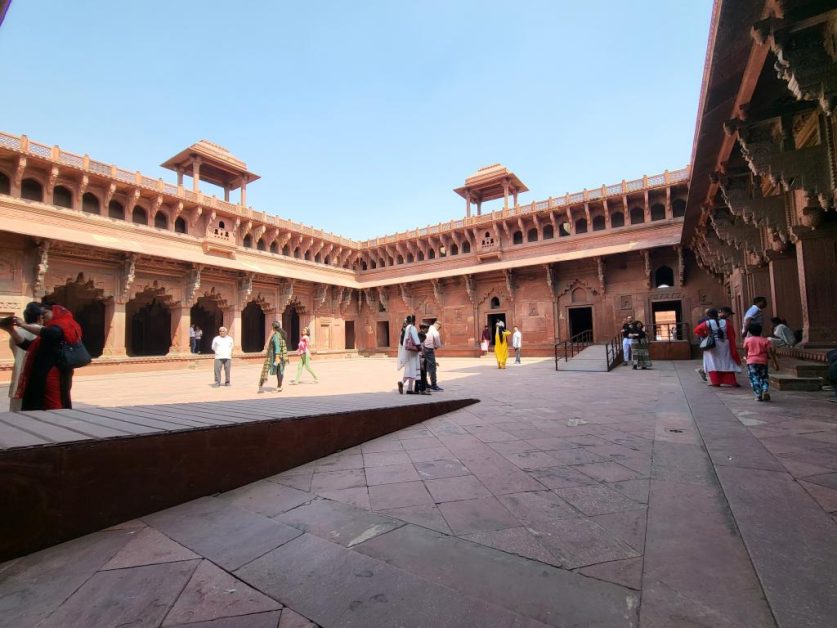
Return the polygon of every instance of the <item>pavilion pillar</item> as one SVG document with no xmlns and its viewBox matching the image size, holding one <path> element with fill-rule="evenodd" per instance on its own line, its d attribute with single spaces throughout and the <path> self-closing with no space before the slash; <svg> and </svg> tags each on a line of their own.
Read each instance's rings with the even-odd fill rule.
<svg viewBox="0 0 837 628">
<path fill-rule="evenodd" d="M 466 191 L 465 195 L 466 209 L 466 217 L 470 217 L 471 215 L 471 201 L 470 192 Z"/>
<path fill-rule="evenodd" d="M 241 181 L 240 196 L 240 207 L 247 207 L 246 194 L 246 190 L 247 182 L 246 178 L 242 177 Z"/>
<path fill-rule="evenodd" d="M 126 320 L 126 303 L 115 300 L 107 307 L 106 313 L 109 314 L 104 352 L 107 355 L 121 357 L 126 355 L 126 337 L 127 333 Z"/>
<path fill-rule="evenodd" d="M 180 191 L 182 191 L 183 185 L 183 169 L 178 167 L 177 169 L 176 167 L 177 179 L 177 186 Z"/>
<path fill-rule="evenodd" d="M 518 189 L 514 187 L 513 192 L 513 205 L 516 209 L 518 206 Z"/>
<path fill-rule="evenodd" d="M 224 185 L 224 198 L 225 202 L 229 202 L 230 188 L 229 184 L 225 184 L 227 185 Z"/>
<path fill-rule="evenodd" d="M 508 206 L 509 194 L 509 184 L 508 180 L 503 180 L 503 184 L 504 204 L 503 206 L 504 210 L 508 210 L 509 204 Z"/>
<path fill-rule="evenodd" d="M 481 215 L 481 206 L 482 200 L 480 197 L 477 201 L 477 215 Z"/>
<path fill-rule="evenodd" d="M 241 307 L 234 307 L 225 312 L 224 316 L 224 320 L 230 322 L 224 326 L 228 328 L 228 333 L 233 339 L 235 351 L 234 355 L 240 355 L 242 348 L 241 342 L 242 338 L 241 329 Z"/>
<path fill-rule="evenodd" d="M 170 353 L 181 354 L 187 354 L 191 352 L 189 333 L 189 328 L 191 324 L 191 306 L 182 304 L 179 306 L 173 306 L 171 312 L 171 334 L 172 340 L 171 342 Z"/>
<path fill-rule="evenodd" d="M 786 319 L 792 329 L 802 329 L 802 309 L 800 297 L 800 288 L 796 256 L 785 254 L 770 261 L 769 265 L 770 283 L 770 301 L 776 316 Z"/>
<path fill-rule="evenodd" d="M 200 190 L 199 187 L 200 175 L 201 157 L 197 156 L 193 158 L 193 191 L 198 194 Z"/>
<path fill-rule="evenodd" d="M 801 234 L 796 244 L 797 264 L 803 326 L 803 343 L 807 345 L 834 345 L 837 340 L 837 311 L 834 306 L 837 301 L 837 273 L 833 272 L 834 256 L 834 245 L 837 228 L 823 228 Z"/>
</svg>

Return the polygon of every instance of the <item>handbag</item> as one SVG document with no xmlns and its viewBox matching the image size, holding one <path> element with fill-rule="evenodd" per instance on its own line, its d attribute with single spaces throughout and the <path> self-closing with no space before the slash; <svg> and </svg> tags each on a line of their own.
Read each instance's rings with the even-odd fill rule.
<svg viewBox="0 0 837 628">
<path fill-rule="evenodd" d="M 702 351 L 706 351 L 711 349 L 715 347 L 716 345 L 715 333 L 711 325 L 707 321 L 707 326 L 709 330 L 709 334 L 702 339 L 699 345 L 699 349 Z"/>
<path fill-rule="evenodd" d="M 405 341 L 404 346 L 405 350 L 413 352 L 419 352 L 422 348 L 412 340 L 412 334 L 408 331 L 405 336 Z"/>
<path fill-rule="evenodd" d="M 83 343 L 80 340 L 75 343 L 61 342 L 58 351 L 57 364 L 60 369 L 65 371 L 83 367 L 91 363 L 92 358 Z"/>
</svg>

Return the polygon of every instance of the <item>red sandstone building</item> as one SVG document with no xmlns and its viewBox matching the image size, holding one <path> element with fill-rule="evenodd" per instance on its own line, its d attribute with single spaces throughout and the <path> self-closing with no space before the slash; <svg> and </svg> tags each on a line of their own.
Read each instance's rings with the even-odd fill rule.
<svg viewBox="0 0 837 628">
<path fill-rule="evenodd" d="M 691 329 L 706 307 L 731 303 L 740 315 L 756 295 L 768 296 L 771 310 L 802 331 L 805 348 L 837 343 L 837 223 L 833 215 L 837 157 L 835 146 L 835 17 L 812 2 L 716 2 L 713 17 L 691 167 L 526 203 L 520 196 L 529 190 L 517 175 L 499 164 L 480 169 L 454 191 L 466 200 L 465 215 L 442 224 L 359 242 L 263 213 L 246 206 L 246 186 L 259 178 L 225 149 L 204 139 L 161 164 L 177 173 L 175 183 L 153 178 L 21 136 L 0 133 L 0 314 L 19 312 L 28 300 L 45 298 L 71 307 L 84 328 L 86 343 L 101 365 L 174 365 L 190 360 L 188 326 L 195 322 L 205 330 L 204 349 L 220 324 L 227 325 L 244 354 L 260 354 L 272 319 L 282 320 L 294 343 L 301 327 L 309 325 L 319 354 L 393 353 L 405 314 L 444 323 L 445 352 L 476 356 L 482 327 L 499 319 L 524 330 L 528 354 L 551 354 L 555 344 L 588 330 L 597 342 L 613 338 L 627 314 L 654 326 L 657 356 L 687 357 Z M 483 201 L 504 199 L 502 210 L 482 213 Z M 0 352 L 0 368 L 8 368 L 12 357 L 5 346 Z M 200 185 L 217 185 L 218 199 Z"/>
</svg>

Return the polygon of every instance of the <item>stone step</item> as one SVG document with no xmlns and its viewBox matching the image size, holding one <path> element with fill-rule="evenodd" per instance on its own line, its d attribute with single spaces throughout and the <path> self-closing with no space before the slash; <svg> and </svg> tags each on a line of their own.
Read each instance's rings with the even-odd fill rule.
<svg viewBox="0 0 837 628">
<path fill-rule="evenodd" d="M 787 370 L 789 375 L 804 378 L 827 378 L 828 369 L 827 365 L 818 363 L 811 362 L 809 363 L 801 363 L 789 366 Z M 780 371 L 784 374 L 785 369 L 781 367 Z"/>
<path fill-rule="evenodd" d="M 769 377 L 770 385 L 778 390 L 791 391 L 800 391 L 815 392 L 822 390 L 823 380 L 819 377 L 796 377 L 791 375 L 779 374 L 771 374 Z"/>
</svg>

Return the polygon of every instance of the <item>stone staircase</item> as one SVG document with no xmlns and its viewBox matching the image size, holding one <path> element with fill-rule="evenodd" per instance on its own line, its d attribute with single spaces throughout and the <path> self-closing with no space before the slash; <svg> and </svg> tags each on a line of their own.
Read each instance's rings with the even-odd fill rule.
<svg viewBox="0 0 837 628">
<path fill-rule="evenodd" d="M 821 390 L 823 385 L 828 385 L 827 365 L 823 362 L 787 357 L 780 355 L 779 360 L 780 368 L 778 372 L 771 372 L 769 378 L 771 386 L 777 390 L 790 391 L 799 391 L 816 392 Z"/>
</svg>

